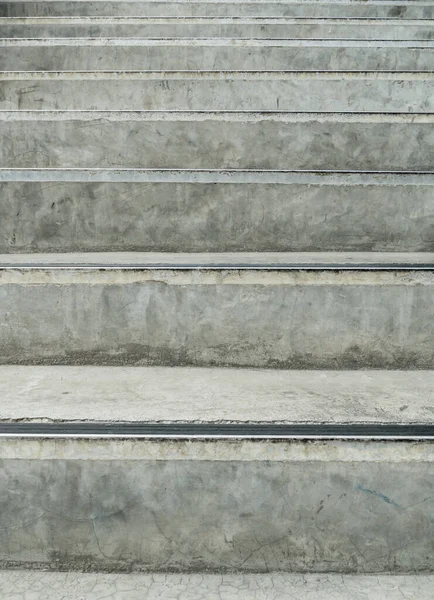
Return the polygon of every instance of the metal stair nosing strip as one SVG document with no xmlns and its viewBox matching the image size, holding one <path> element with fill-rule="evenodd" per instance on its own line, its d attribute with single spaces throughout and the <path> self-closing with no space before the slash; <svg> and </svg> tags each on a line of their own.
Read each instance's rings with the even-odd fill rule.
<svg viewBox="0 0 434 600">
<path fill-rule="evenodd" d="M 200 439 L 204 440 L 227 439 L 292 440 L 341 440 L 434 441 L 434 424 L 422 423 L 407 424 L 377 423 L 337 424 L 324 423 L 310 424 L 239 423 L 141 423 L 103 422 L 76 422 L 41 423 L 33 422 L 0 422 L 0 437 L 74 438 L 173 439 Z"/>
</svg>

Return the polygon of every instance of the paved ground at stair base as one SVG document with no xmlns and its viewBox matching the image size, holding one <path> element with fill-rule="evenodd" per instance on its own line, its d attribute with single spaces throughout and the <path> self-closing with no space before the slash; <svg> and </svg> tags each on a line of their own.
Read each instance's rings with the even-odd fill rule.
<svg viewBox="0 0 434 600">
<path fill-rule="evenodd" d="M 120 575 L 110 574 L 54 573 L 14 571 L 10 572 L 0 572 L 0 596 L 11 600 L 146 600 L 257 600 L 431 600 L 434 587 L 434 576 L 349 576 L 327 575 L 235 575 L 225 576 L 203 575 L 140 575 L 134 574 Z"/>
</svg>

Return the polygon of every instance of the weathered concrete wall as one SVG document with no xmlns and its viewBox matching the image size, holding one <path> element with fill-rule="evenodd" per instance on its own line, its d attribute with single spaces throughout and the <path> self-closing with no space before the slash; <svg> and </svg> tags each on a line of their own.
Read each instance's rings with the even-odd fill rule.
<svg viewBox="0 0 434 600">
<path fill-rule="evenodd" d="M 63 0 L 65 1 L 33 2 L 0 2 L 0 16 L 66 16 L 106 15 L 117 16 L 121 15 L 130 16 L 144 15 L 163 16 L 199 16 L 228 15 L 253 16 L 259 15 L 305 17 L 400 18 L 417 19 L 434 17 L 434 8 L 431 3 L 399 0 L 391 3 L 382 1 L 358 2 L 314 2 L 308 3 L 301 1 L 263 2 L 259 0 L 238 2 L 227 1 L 205 2 L 163 1 L 158 2 L 134 1 L 77 1 Z"/>
<path fill-rule="evenodd" d="M 396 20 L 363 20 L 359 21 L 302 19 L 254 17 L 232 17 L 183 17 L 166 17 L 162 19 L 155 17 L 134 17 L 117 19 L 113 17 L 57 17 L 51 18 L 47 17 L 10 19 L 7 23 L 0 23 L 0 38 L 29 38 L 90 37 L 125 38 L 132 37 L 155 38 L 208 38 L 224 37 L 228 38 L 303 39 L 334 39 L 413 40 L 429 40 L 433 38 L 433 31 L 431 21 Z"/>
<path fill-rule="evenodd" d="M 20 252 L 133 251 L 170 252 L 281 251 L 434 251 L 434 176 L 350 174 L 187 172 L 92 172 L 50 171 L 11 173 L 0 176 L 0 192 L 2 200 L 2 219 L 0 253 Z"/>
<path fill-rule="evenodd" d="M 391 272 L 340 272 L 182 271 L 159 271 L 37 270 L 17 270 L 1 271 L 0 298 L 2 317 L 0 360 L 5 363 L 114 364 L 216 365 L 290 368 L 433 368 L 434 321 L 433 316 L 433 273 Z"/>
<path fill-rule="evenodd" d="M 343 40 L 233 40 L 215 39 L 153 40 L 91 39 L 29 40 L 7 39 L 0 41 L 0 69 L 5 70 L 134 70 L 296 70 L 413 71 L 432 71 L 434 52 L 434 42 Z"/>
<path fill-rule="evenodd" d="M 2 566 L 40 567 L 55 569 L 117 570 L 247 572 L 293 571 L 316 572 L 432 572 L 434 547 L 433 527 L 434 466 L 431 444 L 386 443 L 369 445 L 361 443 L 285 443 L 268 444 L 252 442 L 189 443 L 181 442 L 115 442 L 69 441 L 66 448 L 63 442 L 12 440 L 2 444 L 0 478 L 0 562 Z M 26 446 L 38 459 L 25 458 Z M 214 459 L 200 459 L 207 453 L 214 453 Z M 104 459 L 103 455 L 110 452 L 118 458 Z M 156 458 L 145 458 L 152 447 Z M 172 460 L 164 459 L 165 452 L 172 456 Z M 6 458 L 15 453 L 20 459 Z"/>
<path fill-rule="evenodd" d="M 432 149 L 434 134 L 434 115 L 342 114 L 269 113 L 147 112 L 96 112 L 48 112 L 0 111 L 0 166 L 5 167 L 91 167 L 230 169 L 258 169 L 359 170 L 434 171 L 434 156 Z"/>
<path fill-rule="evenodd" d="M 321 111 L 348 112 L 352 111 L 383 112 L 418 112 L 422 106 L 426 112 L 434 112 L 434 73 L 317 73 L 307 72 L 301 73 L 221 72 L 142 72 L 62 73 L 26 72 L 0 73 L 0 109 L 13 110 L 19 109 L 58 110 L 118 110 L 124 108 L 130 110 L 208 110 Z"/>
</svg>

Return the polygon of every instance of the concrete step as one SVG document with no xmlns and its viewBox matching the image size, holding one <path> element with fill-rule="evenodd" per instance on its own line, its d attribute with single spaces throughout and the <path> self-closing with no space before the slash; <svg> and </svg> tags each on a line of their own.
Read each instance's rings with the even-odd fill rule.
<svg viewBox="0 0 434 600">
<path fill-rule="evenodd" d="M 0 558 L 2 567 L 90 571 L 213 572 L 222 573 L 277 572 L 376 573 L 377 587 L 379 573 L 429 573 L 434 549 L 432 536 L 434 460 L 432 397 L 433 372 L 281 372 L 214 369 L 30 368 L 0 367 L 3 419 L 0 425 L 0 452 L 3 487 L 0 520 Z M 280 575 L 274 575 L 273 600 Z M 162 588 L 153 588 L 160 598 L 165 598 Z M 261 599 L 266 598 L 267 586 L 261 586 Z M 401 598 L 410 589 L 400 584 Z M 112 419 L 111 426 L 105 426 L 102 417 Z"/>
<path fill-rule="evenodd" d="M 434 114 L 325 113 L 247 112 L 119 111 L 1 111 L 0 116 L 0 166 L 4 168 L 72 168 L 117 167 L 163 169 L 247 169 L 421 171 L 434 172 L 434 157 L 432 150 Z"/>
<path fill-rule="evenodd" d="M 91 423 L 103 420 L 115 423 L 205 423 L 230 423 L 309 424 L 322 423 L 332 425 L 394 424 L 423 423 L 434 425 L 434 413 L 431 408 L 434 390 L 434 371 L 386 371 L 382 370 L 328 371 L 218 368 L 158 367 L 48 366 L 12 366 L 0 366 L 0 423 Z"/>
<path fill-rule="evenodd" d="M 192 0 L 184 1 L 114 1 L 108 2 L 103 0 L 93 1 L 80 0 L 76 1 L 51 0 L 34 2 L 24 1 L 0 3 L 0 13 L 1 17 L 64 16 L 198 16 L 271 16 L 349 18 L 386 18 L 429 19 L 434 18 L 434 7 L 432 2 L 411 0 L 352 0 L 341 2 L 333 1 L 301 1 L 297 2 L 284 0 L 279 2 L 258 0 L 250 1 L 196 1 Z"/>
<path fill-rule="evenodd" d="M 43 110 L 115 110 L 119 109 L 140 110 L 219 110 L 372 112 L 434 112 L 434 73 L 354 72 L 333 72 L 249 71 L 200 71 L 156 72 L 142 71 L 52 72 L 0 72 L 0 110 L 34 109 Z"/>
<path fill-rule="evenodd" d="M 4 318 L 0 348 L 1 363 L 62 364 L 136 364 L 297 368 L 433 368 L 434 304 L 434 254 L 370 253 L 298 253 L 172 254 L 97 253 L 93 254 L 3 255 L 0 262 L 0 300 Z"/>
<path fill-rule="evenodd" d="M 431 40 L 434 36 L 434 20 L 350 19 L 341 19 L 245 17 L 37 17 L 26 18 L 0 18 L 0 38 L 56 38 L 65 37 L 94 38 L 98 37 L 119 38 L 141 37 L 146 38 L 204 38 L 223 37 L 227 38 L 304 39 L 361 39 L 384 40 Z"/>
<path fill-rule="evenodd" d="M 0 170 L 0 192 L 2 200 L 2 235 L 0 239 L 0 253 L 23 252 L 136 251 L 166 252 L 283 251 L 432 251 L 434 247 L 434 174 L 237 171 L 221 171 L 83 170 L 26 170 Z"/>
<path fill-rule="evenodd" d="M 434 67 L 434 41 L 360 40 L 287 40 L 219 38 L 195 39 L 177 38 L 157 39 L 135 38 L 70 38 L 24 39 L 2 38 L 0 42 L 0 70 L 39 71 L 79 70 L 84 71 L 111 70 L 275 70 L 320 71 L 324 70 L 385 71 L 432 71 Z"/>
<path fill-rule="evenodd" d="M 0 591 L 21 598 L 18 594 L 32 593 L 33 600 L 62 600 L 62 594 L 69 594 L 66 598 L 86 598 L 86 600 L 101 600 L 106 597 L 115 600 L 125 600 L 125 592 L 129 600 L 142 600 L 145 589 L 147 600 L 167 600 L 181 596 L 185 600 L 217 599 L 222 600 L 286 600 L 290 597 L 295 600 L 375 600 L 397 600 L 417 598 L 421 600 L 431 600 L 431 590 L 434 583 L 433 577 L 429 575 L 348 575 L 325 574 L 317 575 L 253 574 L 231 575 L 199 574 L 161 574 L 157 575 L 141 574 L 50 573 L 35 571 L 5 571 L 0 574 Z"/>
</svg>

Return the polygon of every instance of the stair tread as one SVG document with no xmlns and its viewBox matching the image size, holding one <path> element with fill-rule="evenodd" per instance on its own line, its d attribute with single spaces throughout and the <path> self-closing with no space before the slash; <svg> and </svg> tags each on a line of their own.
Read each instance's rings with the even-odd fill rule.
<svg viewBox="0 0 434 600">
<path fill-rule="evenodd" d="M 179 24 L 192 23 L 251 23 L 316 24 L 358 24 L 362 25 L 379 24 L 386 26 L 402 26 L 410 24 L 433 26 L 433 19 L 409 19 L 403 18 L 399 19 L 383 18 L 379 17 L 371 18 L 343 17 L 300 17 L 278 16 L 274 17 L 268 16 L 162 16 L 149 16 L 145 15 L 131 16 L 72 16 L 43 16 L 33 17 L 29 16 L 17 17 L 0 17 L 0 24 L 58 24 L 81 23 L 85 24 L 92 23 L 144 23 L 148 22 L 155 23 L 175 23 Z"/>
<path fill-rule="evenodd" d="M 331 371 L 213 368 L 162 367 L 47 366 L 0 366 L 0 422 L 63 422 L 68 421 L 91 422 L 201 423 L 324 424 L 433 424 L 434 371 L 383 371 L 379 370 Z"/>
<path fill-rule="evenodd" d="M 307 112 L 236 110 L 104 110 L 54 110 L 0 110 L 0 122 L 27 121 L 94 121 L 101 120 L 118 122 L 127 121 L 167 121 L 171 122 L 184 121 L 190 122 L 213 121 L 219 121 L 255 123 L 265 121 L 272 121 L 286 123 L 309 123 L 313 122 L 328 123 L 345 123 L 430 124 L 434 123 L 434 112 L 424 113 L 410 113 L 354 112 L 350 113 L 342 112 Z"/>
<path fill-rule="evenodd" d="M 316 268 L 323 270 L 330 268 L 355 269 L 364 268 L 404 269 L 422 267 L 434 270 L 434 253 L 430 252 L 273 252 L 185 253 L 119 252 L 90 252 L 88 253 L 53 253 L 7 254 L 0 255 L 0 269 L 9 268 L 53 268 L 62 266 L 72 268 L 76 267 L 107 268 L 148 268 L 187 269 L 191 268 L 220 269 L 256 268 L 261 269 L 279 268 L 309 269 Z"/>
<path fill-rule="evenodd" d="M 191 5 L 200 4 L 200 5 L 217 4 L 236 6 L 242 4 L 272 4 L 295 5 L 311 5 L 316 6 L 333 5 L 342 6 L 349 5 L 400 6 L 432 6 L 431 2 L 420 0 L 281 0 L 277 3 L 276 0 L 261 0 L 257 1 L 247 0 L 242 2 L 235 0 L 145 0 L 96 0 L 91 0 L 97 4 L 159 4 L 163 3 Z M 54 3 L 68 3 L 63 0 L 58 1 L 54 0 L 43 0 L 37 3 L 44 5 Z M 13 5 L 26 4 L 30 4 L 29 0 L 13 0 L 8 3 Z M 72 0 L 80 4 L 85 4 L 87 0 Z"/>
<path fill-rule="evenodd" d="M 133 16 L 140 14 L 159 16 L 165 15 L 172 16 L 220 15 L 225 16 L 231 13 L 252 16 L 264 14 L 272 16 L 289 16 L 312 17 L 320 16 L 329 17 L 360 17 L 365 18 L 380 17 L 391 18 L 402 17 L 425 18 L 434 14 L 431 2 L 393 0 L 367 1 L 329 2 L 313 2 L 286 0 L 279 2 L 273 0 L 236 2 L 230 0 L 216 1 L 145 1 L 111 1 L 97 2 L 81 1 L 66 2 L 62 1 L 46 2 L 7 2 L 7 8 L 3 14 L 17 17 L 26 15 L 45 16 L 50 12 L 55 15 L 64 16 L 71 14 L 78 16 L 84 15 Z"/>
<path fill-rule="evenodd" d="M 117 37 L 86 37 L 79 37 L 21 38 L 0 38 L 0 47 L 20 47 L 33 46 L 44 47 L 67 46 L 147 46 L 191 46 L 200 47 L 204 46 L 255 47 L 335 47 L 342 48 L 359 47 L 383 48 L 430 49 L 434 47 L 434 40 L 380 40 L 350 39 L 313 39 L 293 38 L 283 39 L 224 37 L 185 38 L 177 37 L 154 38 L 138 37 L 125 38 Z"/>
<path fill-rule="evenodd" d="M 41 182 L 45 181 L 60 182 L 129 182 L 133 183 L 150 182 L 196 183 L 265 184 L 300 184 L 360 186 L 366 185 L 407 186 L 430 186 L 434 184 L 434 173 L 424 172 L 393 172 L 317 171 L 252 170 L 234 169 L 150 169 L 128 168 L 18 168 L 0 168 L 0 182 Z"/>
<path fill-rule="evenodd" d="M 158 70 L 103 70 L 81 71 L 77 70 L 67 71 L 0 71 L 0 81 L 31 80 L 101 80 L 121 80 L 130 79 L 134 80 L 173 79 L 213 79 L 232 78 L 237 80 L 250 79 L 254 81 L 260 79 L 277 79 L 288 80 L 299 79 L 322 80 L 338 80 L 345 79 L 352 80 L 417 81 L 429 81 L 434 79 L 434 72 L 430 71 L 322 71 L 278 70 Z"/>
</svg>

